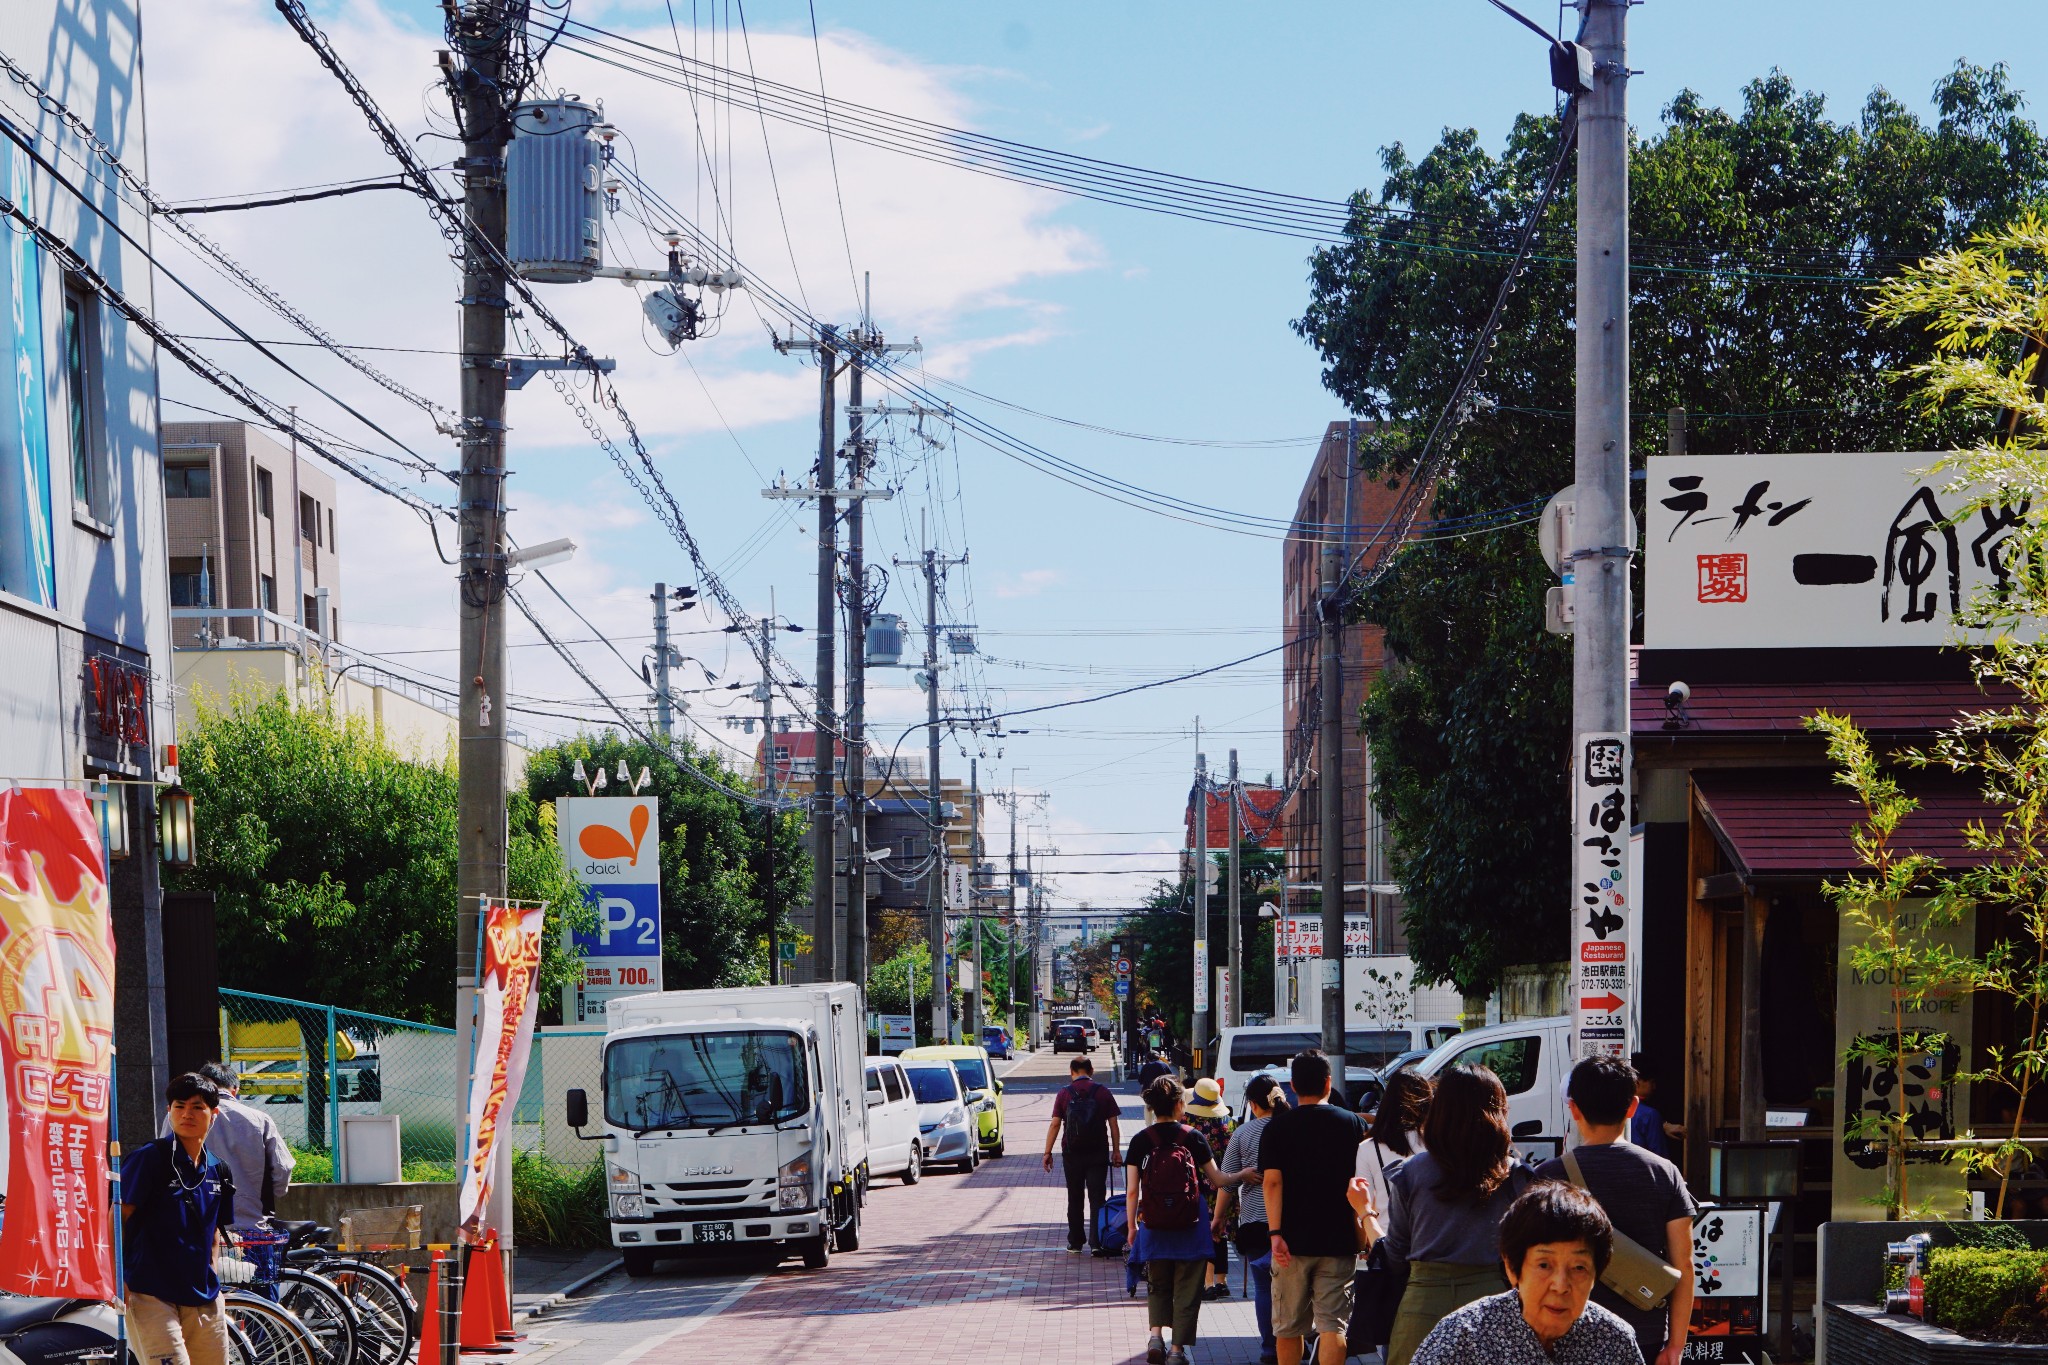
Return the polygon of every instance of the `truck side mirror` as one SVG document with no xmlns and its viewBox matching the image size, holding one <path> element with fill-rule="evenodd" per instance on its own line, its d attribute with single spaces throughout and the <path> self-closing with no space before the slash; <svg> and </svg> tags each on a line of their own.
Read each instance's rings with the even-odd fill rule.
<svg viewBox="0 0 2048 1365">
<path fill-rule="evenodd" d="M 571 1088 L 566 1093 L 566 1114 L 568 1125 L 574 1129 L 580 1129 L 588 1125 L 589 1117 L 587 1094 L 582 1088 Z"/>
<path fill-rule="evenodd" d="M 999 1094 L 1003 1092 L 1004 1086 L 1000 1080 L 994 1082 L 994 1091 Z"/>
</svg>

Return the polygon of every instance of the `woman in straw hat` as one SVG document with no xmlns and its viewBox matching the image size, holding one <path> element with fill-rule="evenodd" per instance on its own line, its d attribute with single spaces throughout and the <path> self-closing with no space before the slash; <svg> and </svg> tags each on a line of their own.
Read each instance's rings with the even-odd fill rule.
<svg viewBox="0 0 2048 1365">
<path fill-rule="evenodd" d="M 1213 1151 L 1222 1152 L 1227 1148 L 1232 1130 L 1232 1108 L 1225 1100 L 1221 1082 L 1213 1078 L 1202 1078 L 1195 1083 L 1185 1110 L 1188 1123 L 1208 1141 Z M 1230 1298 L 1227 1281 L 1229 1246 L 1228 1237 L 1217 1237 L 1215 1241 L 1215 1250 L 1205 1279 L 1204 1298 L 1212 1300 Z"/>
</svg>

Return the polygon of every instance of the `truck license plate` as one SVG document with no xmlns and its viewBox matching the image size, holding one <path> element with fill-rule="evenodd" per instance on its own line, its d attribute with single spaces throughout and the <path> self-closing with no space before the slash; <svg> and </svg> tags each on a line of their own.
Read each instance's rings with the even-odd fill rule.
<svg viewBox="0 0 2048 1365">
<path fill-rule="evenodd" d="M 693 1224 L 693 1243 L 731 1242 L 736 1240 L 734 1224 L 729 1222 L 702 1222 Z"/>
</svg>

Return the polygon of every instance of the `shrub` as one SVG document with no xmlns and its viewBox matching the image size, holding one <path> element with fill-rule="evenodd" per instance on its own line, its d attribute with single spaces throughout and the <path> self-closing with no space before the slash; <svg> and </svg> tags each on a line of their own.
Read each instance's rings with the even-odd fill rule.
<svg viewBox="0 0 2048 1365">
<path fill-rule="evenodd" d="M 2048 1251 L 2031 1249 L 1946 1247 L 1932 1250 L 1925 1274 L 1925 1304 L 1927 1321 L 1965 1334 L 2036 1327 L 2037 1301 L 2048 1272 Z"/>
<path fill-rule="evenodd" d="M 604 1164 L 597 1160 L 581 1166 L 563 1166 L 540 1154 L 516 1150 L 513 1161 L 513 1197 L 515 1236 L 520 1243 L 569 1248 L 593 1248 L 609 1245 Z"/>
</svg>

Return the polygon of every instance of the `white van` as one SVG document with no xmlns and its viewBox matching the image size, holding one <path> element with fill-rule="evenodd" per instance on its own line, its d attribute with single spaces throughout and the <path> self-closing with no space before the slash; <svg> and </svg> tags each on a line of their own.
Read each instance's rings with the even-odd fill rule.
<svg viewBox="0 0 2048 1365">
<path fill-rule="evenodd" d="M 1492 1025 L 1459 1035 L 1438 1046 L 1413 1066 L 1419 1074 L 1433 1077 L 1452 1065 L 1485 1065 L 1497 1074 L 1508 1094 L 1510 1130 L 1517 1147 L 1527 1155 L 1541 1159 L 1560 1154 L 1563 1146 L 1575 1139 L 1562 1092 L 1570 1069 L 1571 1017 L 1552 1017 Z"/>
<path fill-rule="evenodd" d="M 870 1057 L 865 1064 L 865 1101 L 868 1117 L 868 1159 L 870 1176 L 900 1175 L 905 1184 L 916 1184 L 922 1176 L 923 1156 L 918 1117 L 919 1106 L 902 1065 L 892 1058 Z"/>
<path fill-rule="evenodd" d="M 1294 1056 L 1321 1043 L 1319 1030 L 1301 1025 L 1262 1025 L 1225 1029 L 1213 1047 L 1214 1059 L 1208 1071 L 1220 1082 L 1234 1108 L 1241 1105 L 1245 1085 L 1258 1073 L 1277 1067 L 1284 1072 Z M 1352 1095 L 1394 1057 L 1418 1048 L 1433 1047 L 1459 1031 L 1454 1022 L 1346 1030 L 1346 1094 Z"/>
</svg>

